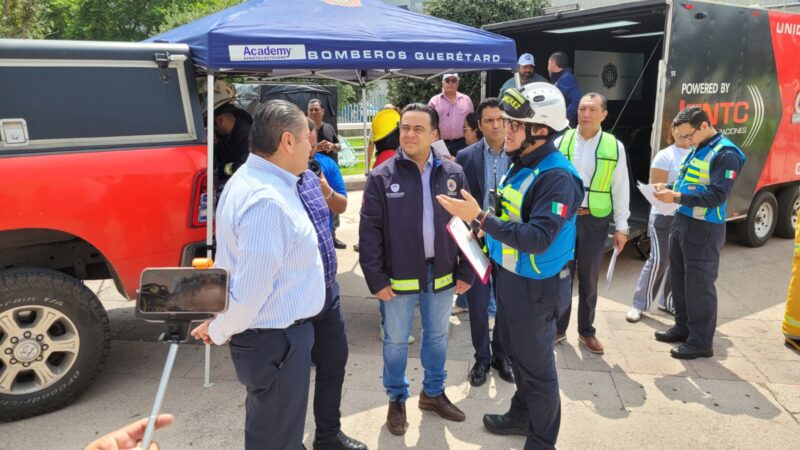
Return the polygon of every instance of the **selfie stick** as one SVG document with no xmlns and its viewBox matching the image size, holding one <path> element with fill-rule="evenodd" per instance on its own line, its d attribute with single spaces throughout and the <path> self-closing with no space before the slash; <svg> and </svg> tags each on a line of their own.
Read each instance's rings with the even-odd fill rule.
<svg viewBox="0 0 800 450">
<path fill-rule="evenodd" d="M 211 344 L 205 344 L 204 378 L 204 382 L 203 387 L 208 388 L 214 385 L 210 381 L 210 368 L 211 348 Z M 213 267 L 213 260 L 210 258 L 194 258 L 192 261 L 192 266 L 196 269 L 208 269 Z"/>
<path fill-rule="evenodd" d="M 176 356 L 180 342 L 185 340 L 188 333 L 188 323 L 167 323 L 168 329 L 162 336 L 163 341 L 170 343 L 169 351 L 158 389 L 156 397 L 147 425 L 141 449 L 148 449 L 152 439 L 157 419 L 166 391 L 169 378 L 175 362 Z"/>
</svg>

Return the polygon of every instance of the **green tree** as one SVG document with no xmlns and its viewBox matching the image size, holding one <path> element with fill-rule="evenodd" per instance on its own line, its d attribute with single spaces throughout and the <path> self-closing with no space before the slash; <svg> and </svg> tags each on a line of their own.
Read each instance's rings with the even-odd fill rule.
<svg viewBox="0 0 800 450">
<path fill-rule="evenodd" d="M 0 18 L 0 37 L 11 38 L 38 38 L 43 36 L 41 25 L 39 23 L 41 13 L 44 9 L 42 2 L 38 0 L 3 0 L 0 10 L 3 14 Z"/>
<path fill-rule="evenodd" d="M 487 24 L 537 16 L 550 4 L 548 0 L 432 0 L 425 4 L 425 12 L 430 15 L 477 28 Z M 441 77 L 427 81 L 404 78 L 391 80 L 389 84 L 389 97 L 395 104 L 402 105 L 414 102 L 426 102 L 432 96 L 441 91 Z M 479 102 L 481 89 L 479 72 L 460 74 L 459 91 L 471 97 L 475 105 Z"/>
</svg>

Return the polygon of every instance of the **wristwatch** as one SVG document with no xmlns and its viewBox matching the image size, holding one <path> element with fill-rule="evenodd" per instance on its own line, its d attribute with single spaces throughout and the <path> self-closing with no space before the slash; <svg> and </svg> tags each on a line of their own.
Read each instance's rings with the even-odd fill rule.
<svg viewBox="0 0 800 450">
<path fill-rule="evenodd" d="M 484 211 L 480 211 L 476 217 L 476 218 L 472 220 L 471 225 L 471 227 L 476 234 L 479 231 L 487 213 Z"/>
</svg>

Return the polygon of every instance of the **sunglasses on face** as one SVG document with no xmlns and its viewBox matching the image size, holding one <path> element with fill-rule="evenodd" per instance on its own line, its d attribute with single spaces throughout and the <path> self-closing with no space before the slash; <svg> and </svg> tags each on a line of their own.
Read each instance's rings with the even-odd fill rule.
<svg viewBox="0 0 800 450">
<path fill-rule="evenodd" d="M 458 83 L 458 79 L 454 78 L 448 78 L 444 80 L 446 81 L 444 82 L 449 83 Z"/>
</svg>

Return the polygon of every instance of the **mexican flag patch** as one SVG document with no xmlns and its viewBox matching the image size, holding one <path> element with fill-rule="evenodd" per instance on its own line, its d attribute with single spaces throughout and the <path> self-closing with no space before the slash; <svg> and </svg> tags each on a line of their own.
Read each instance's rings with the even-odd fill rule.
<svg viewBox="0 0 800 450">
<path fill-rule="evenodd" d="M 552 202 L 552 213 L 561 217 L 566 217 L 568 212 L 567 206 L 564 204 L 556 202 Z"/>
<path fill-rule="evenodd" d="M 737 177 L 737 172 L 731 170 L 727 170 L 725 173 L 725 178 L 728 179 L 735 180 Z"/>
</svg>

